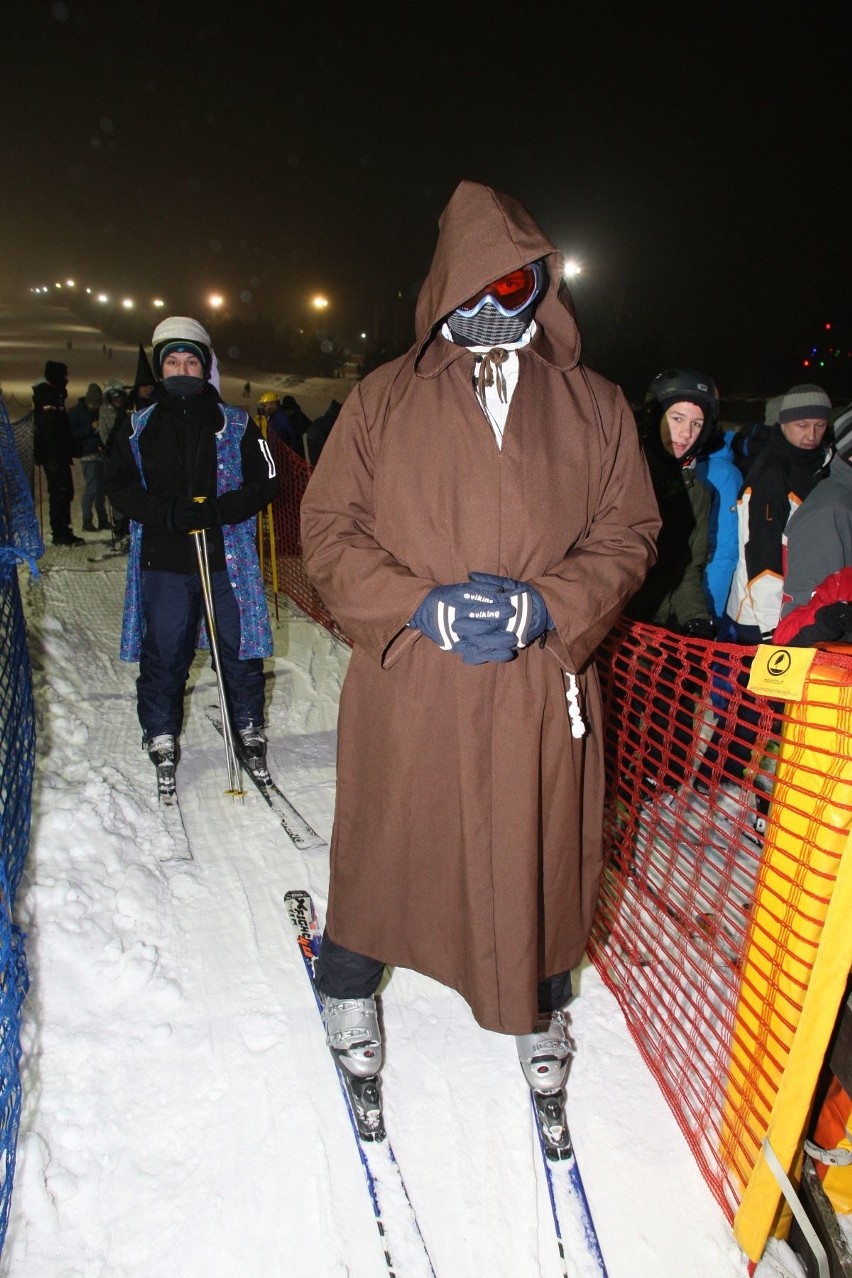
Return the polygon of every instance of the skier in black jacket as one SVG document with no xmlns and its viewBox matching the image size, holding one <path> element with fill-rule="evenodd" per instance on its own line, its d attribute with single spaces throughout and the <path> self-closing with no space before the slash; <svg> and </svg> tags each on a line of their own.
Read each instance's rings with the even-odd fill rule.
<svg viewBox="0 0 852 1278">
<path fill-rule="evenodd" d="M 77 546 L 86 544 L 84 539 L 74 535 L 71 525 L 71 504 L 74 494 L 72 472 L 73 454 L 71 432 L 65 405 L 67 394 L 68 369 L 66 364 L 50 360 L 45 363 L 44 377 L 33 385 L 34 435 L 34 460 L 45 472 L 49 502 L 49 516 L 53 545 Z"/>
</svg>

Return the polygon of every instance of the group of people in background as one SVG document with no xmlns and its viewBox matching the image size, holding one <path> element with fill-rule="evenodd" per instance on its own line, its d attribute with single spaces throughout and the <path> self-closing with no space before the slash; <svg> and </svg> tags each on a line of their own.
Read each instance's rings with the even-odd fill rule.
<svg viewBox="0 0 852 1278">
<path fill-rule="evenodd" d="M 118 433 L 128 420 L 131 411 L 145 405 L 154 391 L 155 381 L 144 348 L 140 343 L 136 378 L 130 390 L 117 376 L 107 379 L 103 386 L 92 382 L 73 407 L 67 408 L 68 365 L 57 361 L 46 361 L 43 376 L 33 387 L 34 462 L 43 469 L 48 493 L 48 514 L 52 543 L 59 546 L 83 546 L 86 540 L 76 535 L 72 529 L 73 463 L 75 458 L 80 460 L 83 477 L 81 500 L 81 527 L 84 532 L 108 531 L 119 550 L 126 552 L 129 546 L 129 522 L 124 513 L 108 503 L 106 491 L 106 464 Z"/>
</svg>

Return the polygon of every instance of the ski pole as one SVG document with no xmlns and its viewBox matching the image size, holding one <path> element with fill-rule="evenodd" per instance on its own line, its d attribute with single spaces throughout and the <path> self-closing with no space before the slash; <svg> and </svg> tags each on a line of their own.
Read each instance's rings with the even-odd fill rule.
<svg viewBox="0 0 852 1278">
<path fill-rule="evenodd" d="M 228 775 L 228 793 L 235 797 L 241 797 L 244 793 L 240 787 L 240 770 L 235 748 L 230 716 L 226 698 L 220 661 L 206 539 L 206 530 L 193 530 L 202 589 L 206 622 L 216 677 L 223 737 Z M 206 500 L 202 497 L 193 499 L 199 501 Z"/>
</svg>

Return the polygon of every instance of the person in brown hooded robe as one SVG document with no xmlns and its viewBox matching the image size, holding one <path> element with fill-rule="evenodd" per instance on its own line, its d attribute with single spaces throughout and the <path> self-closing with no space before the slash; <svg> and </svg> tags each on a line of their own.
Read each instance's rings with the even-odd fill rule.
<svg viewBox="0 0 852 1278">
<path fill-rule="evenodd" d="M 631 411 L 620 388 L 584 367 L 562 256 L 520 203 L 486 185 L 462 180 L 441 215 L 434 258 L 416 304 L 416 342 L 406 354 L 366 375 L 347 397 L 301 501 L 301 529 L 306 569 L 327 607 L 354 643 L 339 708 L 337 778 L 327 919 L 317 970 L 329 1045 L 350 1074 L 376 1073 L 382 1048 L 373 998 L 386 964 L 414 969 L 460 992 L 482 1027 L 517 1036 L 521 1063 L 560 1087 L 567 1070 L 567 1033 L 555 1013 L 570 998 L 570 971 L 583 957 L 595 909 L 602 863 L 604 727 L 594 652 L 654 562 L 659 513 Z"/>
</svg>

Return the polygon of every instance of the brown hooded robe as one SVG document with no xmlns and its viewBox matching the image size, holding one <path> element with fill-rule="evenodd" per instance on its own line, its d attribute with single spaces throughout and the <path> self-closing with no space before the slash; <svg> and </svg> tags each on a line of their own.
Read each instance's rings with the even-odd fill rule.
<svg viewBox="0 0 852 1278">
<path fill-rule="evenodd" d="M 580 342 L 558 252 L 519 203 L 479 183 L 463 181 L 440 217 L 438 245 L 416 307 L 416 343 L 405 355 L 367 375 L 347 399 L 301 502 L 305 565 L 323 600 L 354 643 L 339 708 L 336 809 L 332 839 L 328 931 L 337 943 L 381 961 L 419 971 L 461 992 L 482 1027 L 515 1034 L 531 1031 L 537 1015 L 537 981 L 575 966 L 583 955 L 594 912 L 602 863 L 603 723 L 593 653 L 654 561 L 659 515 L 633 420 L 621 389 L 579 365 Z M 465 582 L 472 569 L 528 581 L 541 592 L 555 625 L 543 647 L 536 641 L 509 662 L 467 665 L 406 624 L 435 584 Z M 500 449 L 472 388 L 474 354 L 440 336 L 440 321 L 491 280 L 543 258 L 545 284 L 532 341 L 519 350 L 519 374 Z M 564 671 L 577 673 L 586 736 L 571 736 Z"/>
</svg>

